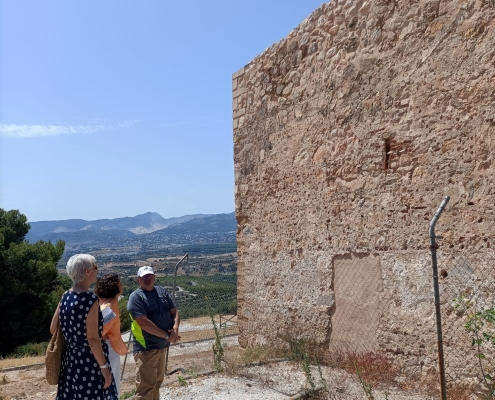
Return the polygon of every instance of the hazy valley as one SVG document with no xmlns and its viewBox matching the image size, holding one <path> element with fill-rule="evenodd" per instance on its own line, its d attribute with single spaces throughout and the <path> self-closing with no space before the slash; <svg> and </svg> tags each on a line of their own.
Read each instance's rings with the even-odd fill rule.
<svg viewBox="0 0 495 400">
<path fill-rule="evenodd" d="M 155 268 L 165 271 L 172 267 L 176 258 L 189 252 L 190 261 L 185 264 L 186 269 L 183 273 L 207 274 L 211 269 L 221 272 L 234 272 L 236 268 L 236 243 L 235 234 L 237 225 L 234 213 L 224 214 L 198 214 L 166 219 L 155 213 L 150 212 L 132 217 L 89 221 L 77 219 L 57 221 L 30 222 L 31 228 L 26 239 L 33 243 L 39 240 L 55 242 L 59 240 L 65 240 L 65 251 L 58 268 L 63 268 L 67 260 L 72 254 L 88 252 L 95 255 L 102 267 L 132 271 L 134 266 L 143 262 L 153 263 Z M 220 256 L 218 264 L 214 262 L 217 257 L 211 256 Z M 208 257 L 208 262 L 198 261 Z"/>
</svg>

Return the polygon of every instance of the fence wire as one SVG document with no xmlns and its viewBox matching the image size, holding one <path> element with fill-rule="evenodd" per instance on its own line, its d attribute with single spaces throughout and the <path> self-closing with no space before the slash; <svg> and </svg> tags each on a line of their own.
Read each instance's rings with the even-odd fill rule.
<svg viewBox="0 0 495 400">
<path fill-rule="evenodd" d="M 359 368 L 365 379 L 377 386 L 382 383 L 407 387 L 413 384 L 397 374 L 387 360 L 395 358 L 416 358 L 416 370 L 425 370 L 424 365 L 437 369 L 435 328 L 433 315 L 435 306 L 432 283 L 430 255 L 426 252 L 414 262 L 383 259 L 390 256 L 367 254 L 355 254 L 339 256 L 333 259 L 333 296 L 321 296 L 318 307 L 327 307 L 331 328 L 329 338 L 330 362 L 352 374 Z M 495 254 L 490 248 L 477 253 L 441 249 L 437 251 L 444 357 L 448 399 L 456 387 L 467 387 L 473 398 L 484 398 L 492 386 L 492 379 L 495 375 Z M 217 332 L 226 346 L 237 345 L 237 273 L 218 273 L 194 275 L 194 270 L 204 267 L 199 263 L 190 262 L 184 268 L 187 273 L 177 277 L 175 290 L 173 273 L 158 275 L 156 284 L 167 288 L 170 294 L 175 294 L 175 304 L 181 315 L 180 343 L 170 346 L 170 357 L 205 352 L 213 353 L 212 346 Z M 408 327 L 403 315 L 410 310 L 425 319 L 415 327 Z M 401 343 L 418 350 L 416 354 L 401 354 Z M 438 381 L 435 377 L 428 393 L 438 393 Z M 392 345 L 397 339 L 397 353 L 390 352 Z M 326 316 L 323 312 L 321 324 L 327 324 Z M 384 285 L 384 282 L 396 282 L 392 285 Z M 407 376 L 408 371 L 402 371 L 400 375 Z M 388 353 L 382 351 L 385 343 Z M 391 267 L 383 268 L 384 262 Z M 417 346 L 411 345 L 417 339 Z M 397 304 L 394 311 L 394 300 Z"/>
<path fill-rule="evenodd" d="M 238 334 L 237 315 L 237 275 L 218 275 L 209 277 L 190 277 L 189 285 L 187 289 L 177 285 L 175 293 L 175 304 L 181 316 L 180 333 L 182 344 L 186 343 L 215 339 L 215 327 L 220 337 L 226 337 Z"/>
<path fill-rule="evenodd" d="M 329 334 L 328 358 L 323 359 L 324 364 L 334 369 L 341 380 L 354 381 L 352 397 L 345 385 L 327 386 L 328 398 L 335 399 L 347 398 L 392 399 L 396 396 L 387 397 L 385 393 L 393 388 L 401 398 L 416 398 L 429 399 L 434 397 L 426 394 L 437 390 L 436 376 L 432 377 L 433 390 L 424 388 L 425 381 L 421 381 L 421 362 L 429 356 L 434 365 L 434 342 L 428 347 L 427 338 L 434 338 L 434 325 L 431 317 L 434 311 L 434 303 L 431 276 L 431 263 L 428 253 L 418 259 L 414 257 L 407 261 L 391 254 L 385 256 L 377 254 L 361 253 L 354 253 L 335 257 L 333 261 L 333 280 L 332 285 L 334 296 L 327 304 L 332 305 L 330 313 L 331 327 Z M 426 322 L 418 329 L 418 324 L 411 325 L 411 313 L 420 313 Z M 416 393 L 423 393 L 420 398 Z"/>
<path fill-rule="evenodd" d="M 237 306 L 237 274 L 217 274 L 209 276 L 180 276 L 176 279 L 172 276 L 158 276 L 155 285 L 165 287 L 171 296 L 175 297 L 174 303 L 179 312 L 181 319 L 179 334 L 181 338 L 180 342 L 170 345 L 167 356 L 166 367 L 166 373 L 171 373 L 183 368 L 182 357 L 188 355 L 197 356 L 201 353 L 206 354 L 213 360 L 213 344 L 218 334 L 224 347 L 238 345 Z M 132 341 L 131 332 L 127 331 L 122 334 L 123 341 L 128 344 L 130 354 L 122 358 L 122 379 L 134 379 L 134 360 L 132 356 Z"/>
<path fill-rule="evenodd" d="M 238 334 L 237 317 L 237 264 L 236 255 L 230 253 L 206 256 L 202 254 L 159 258 L 136 262 L 136 266 L 131 269 L 133 273 L 138 266 L 151 265 L 154 269 L 157 277 L 154 285 L 164 287 L 172 298 L 181 318 L 180 329 L 181 340 L 179 344 L 172 346 L 180 352 L 186 344 L 204 341 L 210 341 L 215 338 L 215 326 L 220 337 L 230 337 Z"/>
<path fill-rule="evenodd" d="M 486 395 L 493 382 L 491 377 L 495 375 L 495 361 L 494 357 L 495 343 L 495 270 L 493 266 L 495 261 L 495 255 L 487 248 L 483 253 L 465 254 L 454 252 L 446 254 L 439 254 L 439 278 L 446 380 L 449 387 L 468 386 L 481 396 Z"/>
<path fill-rule="evenodd" d="M 389 264 L 393 268 L 382 268 L 383 259 L 369 255 L 349 255 L 334 259 L 334 282 L 335 306 L 331 318 L 330 352 L 334 364 L 352 373 L 357 368 L 363 369 L 367 379 L 380 384 L 400 384 L 400 375 L 416 376 L 412 381 L 405 380 L 403 387 L 414 387 L 414 380 L 426 378 L 420 374 L 432 368 L 438 372 L 438 358 L 434 316 L 435 308 L 431 271 L 431 259 L 425 251 L 424 257 L 413 262 L 395 260 Z M 448 398 L 495 398 L 495 267 L 495 252 L 490 249 L 468 254 L 450 249 L 438 251 L 438 271 L 445 371 Z M 432 375 L 415 387 L 434 396 L 440 391 L 438 376 Z M 404 317 L 408 309 L 425 319 L 413 327 Z M 410 370 L 394 371 L 400 359 L 413 366 Z M 393 282 L 392 286 L 384 287 L 384 282 Z M 392 361 L 395 365 L 389 365 L 387 359 Z M 396 351 L 391 343 L 397 343 Z M 391 310 L 383 313 L 384 307 Z"/>
</svg>

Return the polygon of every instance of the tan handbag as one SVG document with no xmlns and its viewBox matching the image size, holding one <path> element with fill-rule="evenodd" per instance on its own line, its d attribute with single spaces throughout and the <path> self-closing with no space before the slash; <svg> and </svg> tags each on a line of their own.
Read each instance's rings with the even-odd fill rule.
<svg viewBox="0 0 495 400">
<path fill-rule="evenodd" d="M 65 340 L 63 336 L 59 321 L 56 331 L 53 335 L 49 343 L 47 348 L 45 357 L 46 375 L 46 380 L 48 384 L 53 385 L 57 385 L 59 381 L 63 356 L 65 351 Z"/>
</svg>

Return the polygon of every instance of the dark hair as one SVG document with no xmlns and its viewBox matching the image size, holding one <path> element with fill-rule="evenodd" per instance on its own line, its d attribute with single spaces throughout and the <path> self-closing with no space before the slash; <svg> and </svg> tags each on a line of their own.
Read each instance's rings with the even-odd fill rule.
<svg viewBox="0 0 495 400">
<path fill-rule="evenodd" d="M 96 284 L 95 293 L 99 298 L 114 298 L 120 291 L 119 284 L 120 280 L 117 273 L 110 273 L 105 275 L 98 279 Z"/>
</svg>

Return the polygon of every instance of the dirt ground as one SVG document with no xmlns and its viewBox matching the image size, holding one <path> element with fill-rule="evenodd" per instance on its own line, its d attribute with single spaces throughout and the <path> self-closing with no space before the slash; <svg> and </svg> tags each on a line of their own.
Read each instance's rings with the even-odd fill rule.
<svg viewBox="0 0 495 400">
<path fill-rule="evenodd" d="M 44 365 L 9 371 L 0 371 L 0 400 L 32 400 L 36 399 L 51 400 L 55 399 L 57 387 L 47 384 L 45 378 L 45 370 Z M 200 350 L 205 348 L 208 350 L 188 352 L 179 348 L 175 349 L 176 356 L 171 353 L 168 362 L 168 372 L 172 371 L 177 368 L 183 368 L 185 372 L 184 376 L 192 376 L 213 371 L 213 358 L 211 348 L 211 343 L 200 343 L 195 346 Z M 131 392 L 134 386 L 135 365 L 131 354 L 129 354 L 127 359 L 124 374 L 121 385 L 121 393 Z M 234 346 L 226 349 L 226 357 L 232 359 L 240 359 L 240 350 L 238 346 Z M 179 372 L 165 378 L 164 385 L 171 385 L 178 381 Z M 121 361 L 123 364 L 123 357 Z"/>
<path fill-rule="evenodd" d="M 214 373 L 213 356 L 213 340 L 199 340 L 170 347 L 167 369 L 167 373 L 179 368 L 181 371 L 165 377 L 161 392 L 161 399 L 189 400 L 230 400 L 234 399 L 293 400 L 304 398 L 299 394 L 311 387 L 310 379 L 315 387 L 322 389 L 313 399 L 324 400 L 328 399 L 337 400 L 352 399 L 427 400 L 439 397 L 417 393 L 425 388 L 418 387 L 405 389 L 403 383 L 408 381 L 407 376 L 398 376 L 385 387 L 373 388 L 373 397 L 367 396 L 356 375 L 343 370 L 324 366 L 311 366 L 309 372 L 299 363 L 279 360 L 273 361 L 281 354 L 270 352 L 259 352 L 241 349 L 238 345 L 237 335 L 222 338 L 224 346 L 224 371 L 220 374 Z M 38 399 L 55 400 L 57 387 L 46 384 L 44 364 L 13 370 L 0 369 L 0 400 L 31 400 Z M 122 397 L 127 399 L 132 395 L 134 387 L 135 367 L 134 360 L 131 353 L 125 358 L 121 357 L 121 365 L 125 365 L 121 388 Z M 467 400 L 475 397 L 448 397 L 457 400 Z M 261 365 L 257 360 L 273 360 Z M 31 362 L 40 362 L 38 358 L 32 358 Z"/>
<path fill-rule="evenodd" d="M 235 345 L 225 347 L 226 370 L 221 374 L 213 373 L 213 355 L 210 342 L 202 342 L 186 348 L 171 350 L 168 365 L 168 371 L 183 367 L 184 373 L 180 372 L 166 377 L 161 390 L 161 399 L 186 400 L 190 399 L 201 400 L 261 399 L 268 400 L 293 400 L 301 398 L 300 393 L 309 387 L 306 373 L 298 363 L 285 361 L 273 362 L 262 365 L 245 365 L 246 351 Z M 56 386 L 51 386 L 46 383 L 44 366 L 40 366 L 11 371 L 0 371 L 0 400 L 28 400 L 41 399 L 54 400 L 56 396 Z M 368 399 L 356 376 L 343 371 L 322 366 L 319 368 L 311 366 L 311 375 L 317 388 L 326 387 L 314 398 L 321 400 Z M 374 399 L 407 400 L 429 400 L 435 397 L 413 393 L 406 393 L 393 386 L 374 390 Z M 122 384 L 122 393 L 126 398 L 130 396 L 134 387 L 134 364 L 131 356 L 127 361 Z"/>
<path fill-rule="evenodd" d="M 200 317 L 186 320 L 181 324 L 181 330 L 182 343 L 170 348 L 167 370 L 169 372 L 177 368 L 183 368 L 185 376 L 192 376 L 213 370 L 213 363 L 212 340 L 205 340 L 213 337 L 210 317 Z M 46 383 L 44 364 L 38 365 L 44 361 L 44 357 L 32 357 L 23 363 L 23 359 L 10 359 L 0 360 L 0 400 L 43 399 L 51 400 L 56 398 L 56 386 L 51 386 Z M 121 356 L 121 364 L 125 366 L 121 387 L 121 394 L 132 391 L 134 387 L 135 367 L 132 353 L 129 353 L 126 359 Z M 227 345 L 225 356 L 236 363 L 240 363 L 240 350 L 237 344 L 237 336 L 226 336 L 222 341 Z M 237 333 L 237 326 L 230 326 L 221 330 L 223 335 L 231 335 Z M 179 372 L 165 378 L 164 386 L 178 381 Z M 11 371 L 4 367 L 13 366 L 18 366 L 22 364 L 36 364 L 32 366 Z M 123 335 L 124 342 L 128 342 L 129 333 Z M 219 325 L 220 316 L 214 316 Z"/>
</svg>

